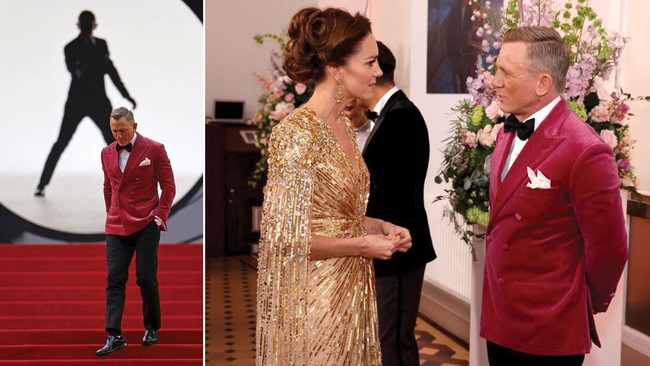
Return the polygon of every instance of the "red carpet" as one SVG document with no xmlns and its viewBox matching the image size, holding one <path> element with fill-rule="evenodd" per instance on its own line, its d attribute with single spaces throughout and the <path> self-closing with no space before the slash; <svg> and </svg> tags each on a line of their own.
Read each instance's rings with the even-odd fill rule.
<svg viewBox="0 0 650 366">
<path fill-rule="evenodd" d="M 127 289 L 126 305 L 123 320 L 123 331 L 128 347 L 98 358 L 95 353 L 104 343 L 106 269 L 105 248 L 103 244 L 54 244 L 48 245 L 0 244 L 0 365 L 129 365 L 194 366 L 203 365 L 203 311 L 203 246 L 198 244 L 160 244 L 158 277 L 160 290 L 162 321 L 158 344 L 144 347 L 140 342 L 144 332 L 139 289 L 135 282 L 135 270 L 132 262 Z"/>
</svg>

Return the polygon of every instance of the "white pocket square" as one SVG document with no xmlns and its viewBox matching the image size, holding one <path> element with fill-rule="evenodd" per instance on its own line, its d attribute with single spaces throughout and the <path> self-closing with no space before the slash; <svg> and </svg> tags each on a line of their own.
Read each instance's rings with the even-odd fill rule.
<svg viewBox="0 0 650 366">
<path fill-rule="evenodd" d="M 151 164 L 151 163 L 150 159 L 146 158 L 141 162 L 140 162 L 139 166 L 141 167 L 143 166 L 147 166 Z"/>
<path fill-rule="evenodd" d="M 530 167 L 527 167 L 528 176 L 531 181 L 527 183 L 527 187 L 534 189 L 551 189 L 551 183 L 549 179 L 538 169 L 537 176 Z"/>
</svg>

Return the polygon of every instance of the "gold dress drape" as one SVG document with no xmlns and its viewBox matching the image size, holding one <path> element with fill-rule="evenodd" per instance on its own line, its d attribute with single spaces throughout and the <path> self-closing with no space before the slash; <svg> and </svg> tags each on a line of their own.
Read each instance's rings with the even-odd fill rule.
<svg viewBox="0 0 650 366">
<path fill-rule="evenodd" d="M 330 128 L 311 111 L 305 108 L 297 108 L 274 128 L 269 143 L 269 158 L 267 183 L 265 187 L 258 261 L 256 355 L 256 365 L 296 366 L 381 365 L 381 356 L 378 335 L 374 272 L 372 260 L 364 257 L 345 257 L 310 261 L 310 239 L 312 234 L 333 237 L 357 237 L 365 234 L 362 220 L 365 213 L 369 188 L 368 171 L 355 143 L 354 164 L 348 157 Z M 352 127 L 348 122 L 348 132 L 353 139 Z"/>
</svg>

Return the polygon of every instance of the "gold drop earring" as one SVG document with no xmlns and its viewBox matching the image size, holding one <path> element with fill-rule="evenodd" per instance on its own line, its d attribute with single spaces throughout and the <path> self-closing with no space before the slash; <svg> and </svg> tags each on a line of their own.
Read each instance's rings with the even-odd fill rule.
<svg viewBox="0 0 650 366">
<path fill-rule="evenodd" d="M 343 97 L 343 91 L 342 82 L 340 78 L 339 80 L 338 78 L 336 87 L 334 88 L 334 92 L 333 94 L 335 99 L 337 103 L 340 103 Z"/>
</svg>

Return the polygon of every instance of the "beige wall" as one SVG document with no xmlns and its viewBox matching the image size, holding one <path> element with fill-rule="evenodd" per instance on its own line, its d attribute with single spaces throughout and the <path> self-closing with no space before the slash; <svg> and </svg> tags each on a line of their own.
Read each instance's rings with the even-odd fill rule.
<svg viewBox="0 0 650 366">
<path fill-rule="evenodd" d="M 624 35 L 631 37 L 626 46 L 621 64 L 620 83 L 624 90 L 635 95 L 650 95 L 650 68 L 648 64 L 648 59 L 650 42 L 648 38 L 650 34 L 650 22 L 648 22 L 647 15 L 650 10 L 650 3 L 636 0 L 621 1 L 623 9 L 621 30 Z M 650 165 L 646 160 L 650 154 L 650 102 L 633 102 L 631 111 L 634 115 L 629 123 L 633 136 L 637 142 L 633 154 L 633 162 L 637 171 L 637 175 L 640 180 L 640 188 L 650 194 Z"/>
<path fill-rule="evenodd" d="M 265 75 L 269 67 L 269 51 L 278 45 L 271 41 L 259 46 L 253 39 L 256 34 L 279 33 L 285 29 L 291 16 L 301 7 L 317 5 L 317 0 L 285 0 L 281 1 L 247 0 L 228 1 L 224 0 L 207 0 L 205 4 L 205 72 L 206 76 L 205 91 L 205 112 L 207 116 L 214 116 L 214 100 L 245 100 L 244 118 L 251 118 L 259 106 L 257 101 L 262 92 L 254 73 Z"/>
<path fill-rule="evenodd" d="M 307 6 L 330 7 L 341 7 L 353 12 L 364 12 L 367 0 L 285 0 L 281 1 L 247 0 L 228 1 L 222 0 L 207 0 L 205 4 L 205 36 L 206 40 L 205 59 L 206 82 L 205 87 L 205 112 L 208 117 L 214 115 L 214 100 L 245 100 L 244 118 L 251 118 L 259 107 L 258 99 L 263 92 L 254 74 L 266 75 L 270 64 L 269 60 L 270 50 L 277 49 L 277 43 L 271 40 L 267 41 L 261 46 L 252 39 L 256 34 L 279 33 L 285 30 L 292 15 L 298 10 Z"/>
<path fill-rule="evenodd" d="M 259 0 L 218 1 L 210 0 L 205 3 L 205 30 L 206 34 L 205 67 L 206 78 L 205 91 L 206 116 L 214 115 L 214 100 L 245 100 L 245 118 L 251 118 L 259 106 L 257 101 L 262 92 L 254 73 L 265 74 L 269 67 L 269 52 L 277 46 L 272 40 L 260 46 L 252 40 L 255 34 L 278 33 L 285 29 L 291 16 L 299 9 L 307 6 L 330 7 L 341 7 L 353 12 L 365 12 L 368 5 L 377 39 L 384 41 L 393 51 L 398 59 L 397 83 L 408 91 L 409 75 L 408 55 L 410 42 L 402 42 L 409 37 L 410 27 L 409 22 L 404 20 L 408 15 L 408 3 L 404 7 L 400 2 L 361 0 L 301 0 L 271 1 Z"/>
</svg>

